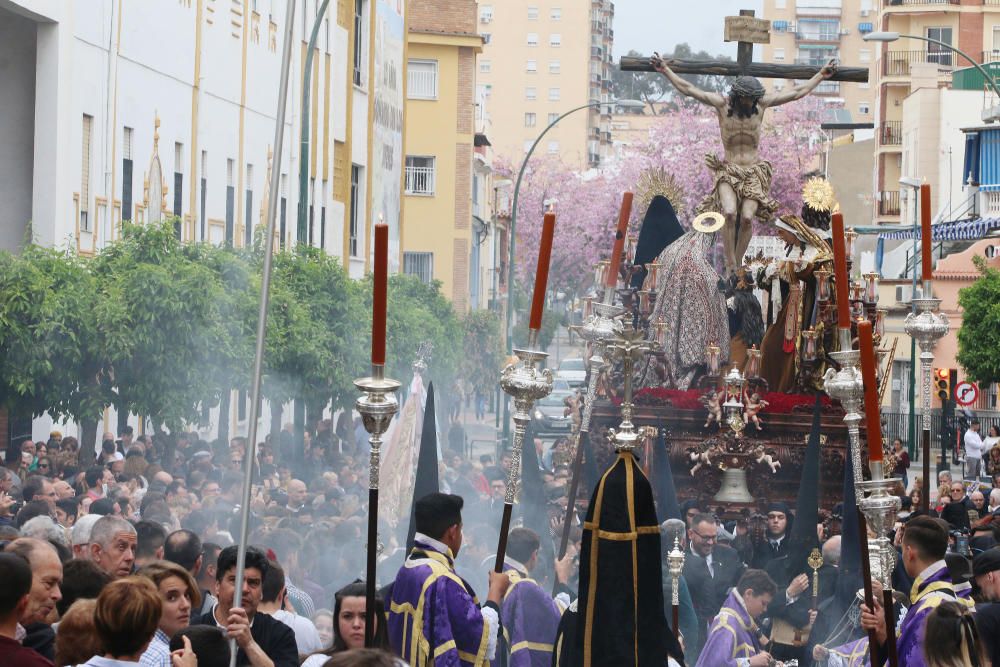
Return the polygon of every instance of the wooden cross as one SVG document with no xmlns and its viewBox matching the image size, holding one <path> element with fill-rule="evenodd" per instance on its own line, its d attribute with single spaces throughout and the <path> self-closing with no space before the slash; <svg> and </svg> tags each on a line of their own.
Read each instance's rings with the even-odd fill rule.
<svg viewBox="0 0 1000 667">
<path fill-rule="evenodd" d="M 734 77 L 746 75 L 762 78 L 771 78 L 804 80 L 812 78 L 822 68 L 810 65 L 758 63 L 752 62 L 752 52 L 754 43 L 770 43 L 770 21 L 754 18 L 755 10 L 741 10 L 739 16 L 726 18 L 725 42 L 738 42 L 737 62 L 717 61 L 665 60 L 674 73 L 730 76 Z M 838 67 L 830 81 L 865 82 L 869 80 L 869 68 L 853 67 Z M 620 69 L 624 71 L 655 72 L 648 57 L 623 56 L 620 60 Z"/>
</svg>

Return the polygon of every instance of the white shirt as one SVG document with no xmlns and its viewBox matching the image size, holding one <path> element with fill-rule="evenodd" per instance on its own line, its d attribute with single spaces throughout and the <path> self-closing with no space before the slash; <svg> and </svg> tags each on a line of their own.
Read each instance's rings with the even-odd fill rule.
<svg viewBox="0 0 1000 667">
<path fill-rule="evenodd" d="M 271 616 L 291 628 L 294 632 L 299 655 L 307 655 L 321 650 L 323 646 L 314 623 L 306 617 L 282 609 L 273 612 Z"/>
<path fill-rule="evenodd" d="M 984 447 L 983 441 L 979 433 L 970 429 L 966 431 L 964 438 L 964 444 L 967 458 L 982 458 Z"/>
</svg>

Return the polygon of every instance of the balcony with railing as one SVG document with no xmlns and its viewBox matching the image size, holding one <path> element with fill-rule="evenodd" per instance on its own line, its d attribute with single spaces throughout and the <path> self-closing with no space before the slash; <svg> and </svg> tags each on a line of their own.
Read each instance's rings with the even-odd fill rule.
<svg viewBox="0 0 1000 667">
<path fill-rule="evenodd" d="M 1000 49 L 993 49 L 993 50 L 981 52 L 981 57 L 980 62 L 984 64 L 1000 62 Z M 996 2 L 995 6 L 1000 7 L 1000 0 L 990 0 Z"/>
<path fill-rule="evenodd" d="M 405 169 L 405 190 L 406 194 L 410 194 L 433 195 L 435 191 L 435 167 L 429 167 L 413 166 L 407 165 Z"/>
<path fill-rule="evenodd" d="M 911 65 L 919 63 L 934 63 L 941 67 L 952 67 L 955 63 L 955 54 L 949 51 L 929 51 L 925 50 L 909 51 L 897 51 L 893 50 L 885 53 L 882 59 L 882 76 L 909 76 Z"/>
<path fill-rule="evenodd" d="M 901 121 L 884 121 L 880 124 L 879 137 L 879 144 L 883 146 L 898 146 L 902 144 L 902 126 Z"/>
<path fill-rule="evenodd" d="M 839 95 L 841 91 L 840 82 L 832 81 L 822 81 L 816 88 L 814 92 L 819 95 Z"/>
<path fill-rule="evenodd" d="M 896 216 L 900 215 L 900 195 L 899 191 L 880 192 L 877 202 L 878 206 L 878 215 L 883 216 Z"/>
<path fill-rule="evenodd" d="M 839 43 L 841 38 L 840 31 L 836 29 L 814 31 L 816 30 L 805 31 L 799 31 L 795 33 L 796 41 L 819 42 Z"/>
<path fill-rule="evenodd" d="M 961 5 L 961 0 L 883 0 L 883 5 L 890 8 L 895 7 L 929 5 L 933 6 L 938 5 Z M 994 4 L 988 0 L 985 0 L 985 4 Z"/>
</svg>

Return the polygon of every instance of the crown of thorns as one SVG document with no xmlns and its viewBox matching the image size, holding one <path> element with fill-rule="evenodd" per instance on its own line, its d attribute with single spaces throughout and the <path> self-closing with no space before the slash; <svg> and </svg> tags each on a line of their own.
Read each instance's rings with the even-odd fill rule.
<svg viewBox="0 0 1000 667">
<path fill-rule="evenodd" d="M 756 100 L 760 98 L 765 94 L 765 90 L 763 86 L 756 78 L 748 76 L 740 76 L 733 81 L 730 91 L 731 95 L 739 96 L 750 97 Z"/>
</svg>

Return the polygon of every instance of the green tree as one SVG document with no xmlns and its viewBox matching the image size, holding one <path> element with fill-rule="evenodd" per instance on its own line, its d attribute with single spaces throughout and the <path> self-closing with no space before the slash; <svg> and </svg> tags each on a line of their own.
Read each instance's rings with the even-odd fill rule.
<svg viewBox="0 0 1000 667">
<path fill-rule="evenodd" d="M 123 224 L 122 238 L 104 249 L 94 261 L 94 268 L 101 287 L 109 298 L 117 298 L 124 307 L 124 317 L 117 325 L 129 336 L 129 353 L 114 359 L 113 367 L 118 409 L 150 417 L 156 430 L 168 429 L 174 433 L 198 418 L 201 406 L 219 393 L 216 381 L 219 360 L 228 356 L 225 332 L 219 320 L 218 306 L 226 296 L 216 273 L 190 253 L 175 237 L 173 219 L 160 223 L 140 225 Z"/>
<path fill-rule="evenodd" d="M 501 341 L 501 322 L 496 312 L 479 310 L 470 312 L 463 318 L 464 341 L 460 369 L 461 376 L 467 387 L 488 394 L 495 390 L 504 357 Z"/>
<path fill-rule="evenodd" d="M 959 304 L 963 311 L 962 325 L 958 332 L 958 341 L 959 349 L 957 360 L 973 380 L 982 383 L 1000 382 L 1000 271 L 988 266 L 984 258 L 976 255 L 973 260 L 981 275 L 974 283 L 959 291 Z"/>
<path fill-rule="evenodd" d="M 650 105 L 672 99 L 675 92 L 673 88 L 663 75 L 656 72 L 623 72 L 616 63 L 611 72 L 612 90 L 613 96 L 619 99 L 638 99 Z M 731 57 L 720 55 L 714 56 L 705 51 L 694 52 L 686 42 L 675 46 L 672 52 L 660 54 L 666 59 L 676 59 L 702 61 L 720 61 L 731 62 Z M 681 74 L 682 78 L 703 89 L 721 93 L 727 89 L 726 77 L 697 74 Z M 637 57 L 645 55 L 631 49 L 627 55 Z"/>
<path fill-rule="evenodd" d="M 332 400 L 335 406 L 349 406 L 356 396 L 353 380 L 364 366 L 360 338 L 364 329 L 360 312 L 358 286 L 348 278 L 339 261 L 318 249 L 303 245 L 275 254 L 266 346 L 264 388 L 267 399 L 273 401 L 303 400 L 315 416 Z"/>
<path fill-rule="evenodd" d="M 130 348 L 127 331 L 118 326 L 125 315 L 123 305 L 114 293 L 101 292 L 88 264 L 76 255 L 28 244 L 20 256 L 0 252 L 0 402 L 18 412 L 35 416 L 48 412 L 57 418 L 71 418 L 81 424 L 81 449 L 84 463 L 93 456 L 98 418 L 112 400 L 113 359 L 127 355 Z"/>
</svg>

